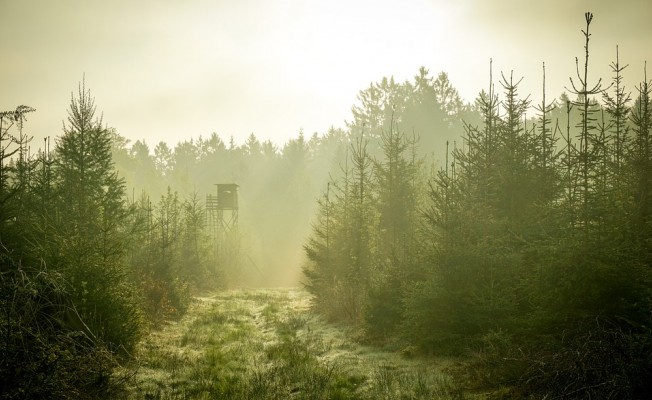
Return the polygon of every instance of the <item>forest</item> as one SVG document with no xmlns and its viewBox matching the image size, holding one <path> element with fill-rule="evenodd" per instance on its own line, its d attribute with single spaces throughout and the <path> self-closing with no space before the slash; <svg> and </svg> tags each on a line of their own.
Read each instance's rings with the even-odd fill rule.
<svg viewBox="0 0 652 400">
<path fill-rule="evenodd" d="M 566 88 L 546 88 L 546 64 L 541 65 L 541 104 L 534 104 L 518 91 L 522 77 L 512 71 L 494 71 L 490 61 L 487 83 L 473 103 L 464 102 L 444 71 L 434 76 L 423 66 L 405 83 L 388 76 L 360 91 L 345 127 L 308 135 L 301 131 L 284 145 L 259 140 L 253 132 L 241 146 L 215 133 L 170 144 L 129 140 L 105 122 L 85 79 L 71 95 L 62 133 L 36 144 L 27 133 L 30 115 L 39 111 L 23 104 L 0 115 L 0 399 L 44 398 L 57 399 L 126 398 L 123 391 L 137 368 L 140 342 L 168 321 L 180 321 L 198 296 L 244 288 L 295 287 L 308 292 L 311 312 L 330 324 L 346 327 L 350 340 L 420 359 L 451 357 L 458 361 L 448 371 L 461 391 L 457 398 L 646 398 L 652 377 L 652 83 L 647 76 L 634 88 L 624 87 L 624 76 L 639 65 L 627 66 L 614 48 L 611 77 L 589 78 L 591 13 L 585 15 L 581 41 L 584 50 Z M 218 184 L 238 184 L 238 225 L 221 236 L 212 231 L 205 201 Z M 351 396 L 304 393 L 301 398 L 366 398 L 351 391 Z"/>
</svg>

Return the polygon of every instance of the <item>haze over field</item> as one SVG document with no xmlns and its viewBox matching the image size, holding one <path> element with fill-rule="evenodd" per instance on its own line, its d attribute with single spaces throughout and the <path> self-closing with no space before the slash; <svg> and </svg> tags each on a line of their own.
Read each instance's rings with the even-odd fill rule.
<svg viewBox="0 0 652 400">
<path fill-rule="evenodd" d="M 28 133 L 38 138 L 59 135 L 71 93 L 84 74 L 106 122 L 129 140 L 145 139 L 150 145 L 163 141 L 171 143 L 216 132 L 224 138 L 233 137 L 236 143 L 243 143 L 250 132 L 281 145 L 302 129 L 308 134 L 325 132 L 331 126 L 343 126 L 359 91 L 386 76 L 394 75 L 399 82 L 412 78 L 423 65 L 434 74 L 445 70 L 465 101 L 473 101 L 479 91 L 487 86 L 489 58 L 493 57 L 495 71 L 515 71 L 515 76 L 525 76 L 520 92 L 538 100 L 541 83 L 541 61 L 547 64 L 549 95 L 558 96 L 568 84 L 568 74 L 575 69 L 574 60 L 584 54 L 578 22 L 589 8 L 596 15 L 592 39 L 592 59 L 595 76 L 610 77 L 608 65 L 615 57 L 615 45 L 620 44 L 621 59 L 630 64 L 625 82 L 630 88 L 643 77 L 643 60 L 652 60 L 652 48 L 647 43 L 652 35 L 652 3 L 647 0 L 615 1 L 477 1 L 412 0 L 403 2 L 377 1 L 314 1 L 292 0 L 256 1 L 84 1 L 0 1 L 0 34 L 3 38 L 0 72 L 0 109 L 13 109 L 18 103 L 35 107 L 38 112 L 29 116 Z"/>
</svg>

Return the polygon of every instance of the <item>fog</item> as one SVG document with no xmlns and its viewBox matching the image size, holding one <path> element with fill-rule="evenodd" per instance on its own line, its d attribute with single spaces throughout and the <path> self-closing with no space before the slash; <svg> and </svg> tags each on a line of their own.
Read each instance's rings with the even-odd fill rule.
<svg viewBox="0 0 652 400">
<path fill-rule="evenodd" d="M 66 0 L 55 2 L 0 2 L 0 33 L 3 37 L 0 70 L 0 296 L 0 399 L 9 398 L 398 398 L 646 398 L 650 392 L 652 340 L 652 81 L 646 70 L 652 54 L 652 4 L 647 1 L 473 1 L 413 0 L 405 2 L 208 1 L 78 2 Z"/>
<path fill-rule="evenodd" d="M 114 2 L 65 0 L 57 2 L 3 1 L 0 7 L 0 33 L 4 39 L 0 78 L 2 110 L 26 103 L 40 111 L 30 117 L 29 132 L 37 138 L 59 135 L 65 107 L 75 86 L 85 75 L 108 123 L 131 141 L 143 139 L 152 144 L 162 140 L 174 146 L 177 142 L 213 132 L 242 144 L 250 133 L 281 146 L 302 128 L 306 134 L 323 133 L 332 125 L 343 128 L 358 91 L 388 75 L 400 81 L 412 78 L 421 65 L 435 73 L 445 70 L 465 101 L 471 102 L 488 82 L 488 60 L 493 57 L 496 70 L 514 70 L 516 75 L 526 77 L 520 91 L 539 97 L 541 62 L 547 62 L 549 87 L 557 94 L 568 84 L 568 73 L 574 69 L 574 57 L 582 55 L 582 44 L 575 39 L 580 32 L 576 22 L 589 7 L 596 15 L 593 46 L 596 76 L 608 76 L 608 64 L 614 57 L 616 44 L 620 44 L 621 54 L 632 66 L 626 79 L 630 86 L 642 78 L 642 61 L 652 54 L 647 40 L 652 34 L 647 18 L 652 12 L 650 3 L 644 0 L 630 1 L 623 4 L 607 1 L 490 2 L 465 0 L 459 2 L 415 0 L 404 2 L 348 1 L 310 2 L 290 0 L 262 2 L 250 1 L 168 1 Z"/>
</svg>

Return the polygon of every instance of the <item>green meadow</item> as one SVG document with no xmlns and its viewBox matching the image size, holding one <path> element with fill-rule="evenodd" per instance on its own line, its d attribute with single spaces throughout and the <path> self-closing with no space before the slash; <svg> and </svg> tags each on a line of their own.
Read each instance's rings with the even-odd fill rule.
<svg viewBox="0 0 652 400">
<path fill-rule="evenodd" d="M 209 296 L 194 298 L 186 315 L 178 321 L 168 322 L 151 333 L 138 347 L 135 364 L 119 370 L 117 374 L 128 380 L 127 389 L 122 397 L 126 399 L 400 399 L 461 399 L 465 396 L 446 371 L 457 362 L 452 359 L 425 359 L 413 357 L 409 349 L 381 349 L 360 344 L 350 340 L 357 335 L 343 326 L 330 324 L 310 311 L 310 296 L 304 291 L 293 289 L 233 290 Z"/>
</svg>

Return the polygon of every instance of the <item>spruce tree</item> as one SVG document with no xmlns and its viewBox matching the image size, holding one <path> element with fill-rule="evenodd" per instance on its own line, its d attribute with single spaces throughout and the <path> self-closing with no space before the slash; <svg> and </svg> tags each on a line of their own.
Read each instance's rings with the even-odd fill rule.
<svg viewBox="0 0 652 400">
<path fill-rule="evenodd" d="M 603 94 L 600 78 L 593 86 L 589 86 L 589 43 L 591 35 L 589 29 L 594 16 L 591 12 L 585 13 L 586 28 L 582 31 L 585 41 L 584 49 L 585 53 L 583 68 L 581 72 L 579 62 L 576 57 L 577 74 L 577 82 L 571 78 L 572 92 L 578 96 L 574 104 L 580 111 L 581 121 L 577 127 L 580 131 L 578 136 L 577 163 L 579 169 L 578 194 L 580 205 L 578 212 L 579 218 L 579 224 L 582 228 L 582 239 L 584 243 L 584 251 L 588 251 L 587 245 L 591 235 L 591 227 L 594 216 L 591 212 L 591 206 L 596 197 L 594 182 L 596 171 L 597 159 L 601 149 L 599 137 L 596 133 L 596 118 L 597 104 L 591 96 Z"/>
<path fill-rule="evenodd" d="M 20 199 L 16 201 L 15 197 L 19 195 L 26 190 L 27 178 L 25 174 L 28 162 L 27 157 L 27 150 L 26 145 L 32 139 L 25 135 L 23 129 L 24 122 L 27 114 L 35 111 L 32 107 L 21 105 L 14 110 L 0 112 L 0 227 L 8 221 L 17 217 L 18 210 L 12 207 L 21 207 Z M 12 134 L 10 130 L 15 126 L 18 130 L 18 134 Z M 18 163 L 10 163 L 14 156 L 18 156 Z M 0 241 L 4 240 L 0 230 Z"/>
<path fill-rule="evenodd" d="M 630 195 L 633 203 L 630 209 L 630 230 L 632 240 L 645 257 L 652 255 L 652 245 L 649 240 L 652 235 L 652 100 L 652 81 L 647 81 L 647 73 L 637 89 L 638 93 L 631 116 L 632 130 L 633 135 L 627 149 L 627 156 L 630 172 L 629 176 Z"/>
<path fill-rule="evenodd" d="M 624 159 L 624 155 L 628 139 L 629 129 L 628 121 L 630 110 L 628 103 L 632 100 L 629 93 L 625 91 L 622 72 L 629 66 L 620 64 L 618 45 L 616 48 L 616 60 L 610 64 L 613 73 L 614 73 L 612 85 L 614 93 L 611 96 L 606 90 L 603 94 L 603 98 L 605 105 L 605 109 L 611 119 L 610 123 L 611 133 L 613 137 L 613 148 L 612 155 L 615 166 L 615 173 L 619 177 Z"/>
<path fill-rule="evenodd" d="M 372 274 L 369 297 L 369 304 L 366 310 L 366 321 L 371 331 L 380 336 L 385 336 L 391 333 L 398 325 L 402 317 L 402 303 L 403 289 L 413 277 L 416 267 L 416 228 L 421 199 L 420 186 L 421 161 L 417 156 L 417 141 L 416 137 L 408 138 L 399 128 L 397 123 L 392 122 L 389 131 L 382 132 L 381 137 L 382 156 L 373 161 L 373 191 L 375 198 L 374 205 L 378 219 L 375 224 L 377 247 Z"/>
<path fill-rule="evenodd" d="M 127 237 L 124 228 L 128 215 L 125 200 L 124 182 L 116 173 L 112 159 L 110 131 L 95 117 L 96 107 L 88 89 L 81 83 L 76 97 L 72 96 L 67 122 L 64 126 L 64 134 L 57 141 L 55 162 L 53 170 L 56 182 L 57 212 L 55 240 L 49 248 L 49 260 L 68 275 L 71 283 L 75 302 L 82 317 L 95 335 L 115 346 L 129 348 L 134 345 L 139 333 L 139 314 L 135 303 L 133 287 L 128 283 L 124 261 Z"/>
</svg>

